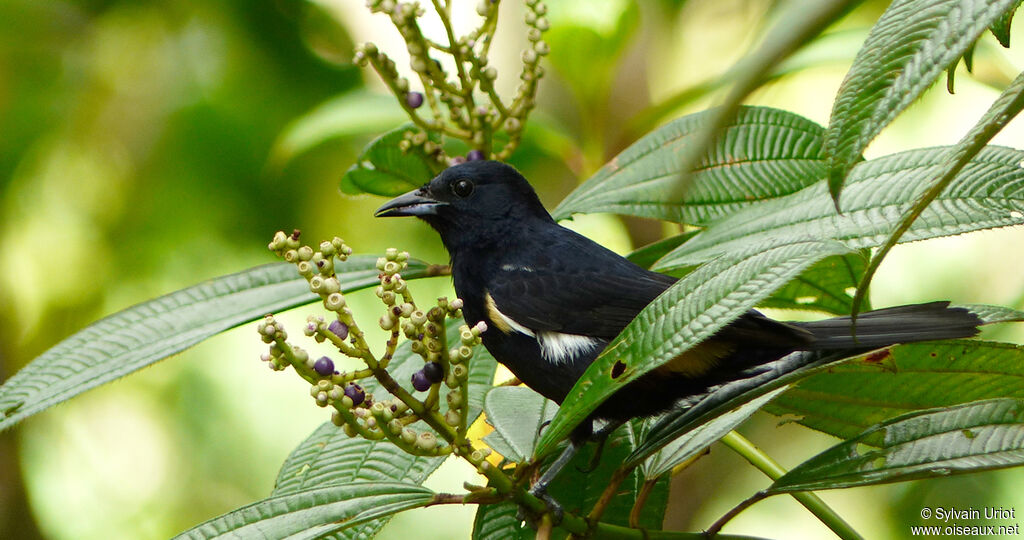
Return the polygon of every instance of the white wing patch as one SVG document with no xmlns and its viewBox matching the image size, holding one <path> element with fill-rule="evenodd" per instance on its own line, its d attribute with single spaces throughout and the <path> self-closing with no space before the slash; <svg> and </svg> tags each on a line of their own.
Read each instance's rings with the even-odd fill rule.
<svg viewBox="0 0 1024 540">
<path fill-rule="evenodd" d="M 559 364 L 571 361 L 577 357 L 590 352 L 601 343 L 599 339 L 587 336 L 549 331 L 542 331 L 537 334 L 536 338 L 541 350 L 541 354 L 545 359 L 554 364 Z"/>
<path fill-rule="evenodd" d="M 590 352 L 602 343 L 600 339 L 587 336 L 549 331 L 534 332 L 503 313 L 498 309 L 492 297 L 488 291 L 485 295 L 485 302 L 487 311 L 496 328 L 505 334 L 509 334 L 514 331 L 533 338 L 537 341 L 542 357 L 549 362 L 556 364 L 566 363 L 580 356 Z"/>
</svg>

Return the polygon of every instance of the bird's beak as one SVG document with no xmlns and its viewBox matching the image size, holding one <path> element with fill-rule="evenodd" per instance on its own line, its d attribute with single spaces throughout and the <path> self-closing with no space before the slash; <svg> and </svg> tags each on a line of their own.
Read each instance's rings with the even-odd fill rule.
<svg viewBox="0 0 1024 540">
<path fill-rule="evenodd" d="M 396 197 L 375 211 L 374 217 L 381 217 L 418 216 L 437 214 L 438 207 L 448 204 L 429 197 L 425 189 L 421 188 Z"/>
</svg>

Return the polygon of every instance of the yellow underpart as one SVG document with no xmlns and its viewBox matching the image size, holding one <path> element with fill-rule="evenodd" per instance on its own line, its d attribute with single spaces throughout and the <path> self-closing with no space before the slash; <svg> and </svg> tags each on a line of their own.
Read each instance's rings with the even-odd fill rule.
<svg viewBox="0 0 1024 540">
<path fill-rule="evenodd" d="M 706 341 L 689 350 L 659 367 L 655 370 L 667 374 L 681 375 L 691 378 L 699 377 L 707 373 L 716 367 L 721 359 L 733 351 L 733 346 L 727 343 L 715 341 Z"/>
<path fill-rule="evenodd" d="M 489 292 L 485 292 L 485 302 L 487 313 L 491 323 L 506 335 L 511 333 L 512 327 L 505 321 L 503 316 L 498 309 L 493 298 Z"/>
</svg>

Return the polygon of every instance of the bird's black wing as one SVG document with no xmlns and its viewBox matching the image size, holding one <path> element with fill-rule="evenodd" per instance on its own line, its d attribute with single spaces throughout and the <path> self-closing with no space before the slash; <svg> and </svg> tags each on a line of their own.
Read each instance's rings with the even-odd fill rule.
<svg viewBox="0 0 1024 540">
<path fill-rule="evenodd" d="M 525 327 L 535 331 L 551 331 L 588 336 L 609 340 L 617 336 L 640 311 L 677 280 L 672 277 L 648 271 L 586 238 L 560 227 L 559 233 L 538 240 L 532 249 L 509 254 L 489 281 L 488 290 L 500 312 Z M 754 346 L 798 348 L 809 341 L 809 333 L 794 326 L 767 318 L 753 310 L 721 329 L 717 337 L 730 343 Z"/>
<path fill-rule="evenodd" d="M 643 308 L 674 282 L 675 278 L 646 271 L 600 245 L 561 227 L 542 234 L 527 246 L 507 255 L 488 281 L 487 288 L 500 312 L 525 327 L 535 331 L 550 331 L 608 339 L 614 338 Z"/>
</svg>

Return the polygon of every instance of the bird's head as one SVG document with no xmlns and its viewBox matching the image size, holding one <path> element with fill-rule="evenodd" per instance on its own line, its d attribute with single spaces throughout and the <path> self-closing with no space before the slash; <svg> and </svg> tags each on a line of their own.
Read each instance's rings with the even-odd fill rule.
<svg viewBox="0 0 1024 540">
<path fill-rule="evenodd" d="M 534 220 L 553 221 L 527 180 L 511 166 L 497 161 L 470 161 L 450 167 L 423 186 L 391 200 L 376 211 L 375 217 L 414 216 L 425 221 L 438 231 L 449 252 L 464 245 L 483 245 L 489 239 L 497 239 L 505 235 L 511 226 Z"/>
</svg>

